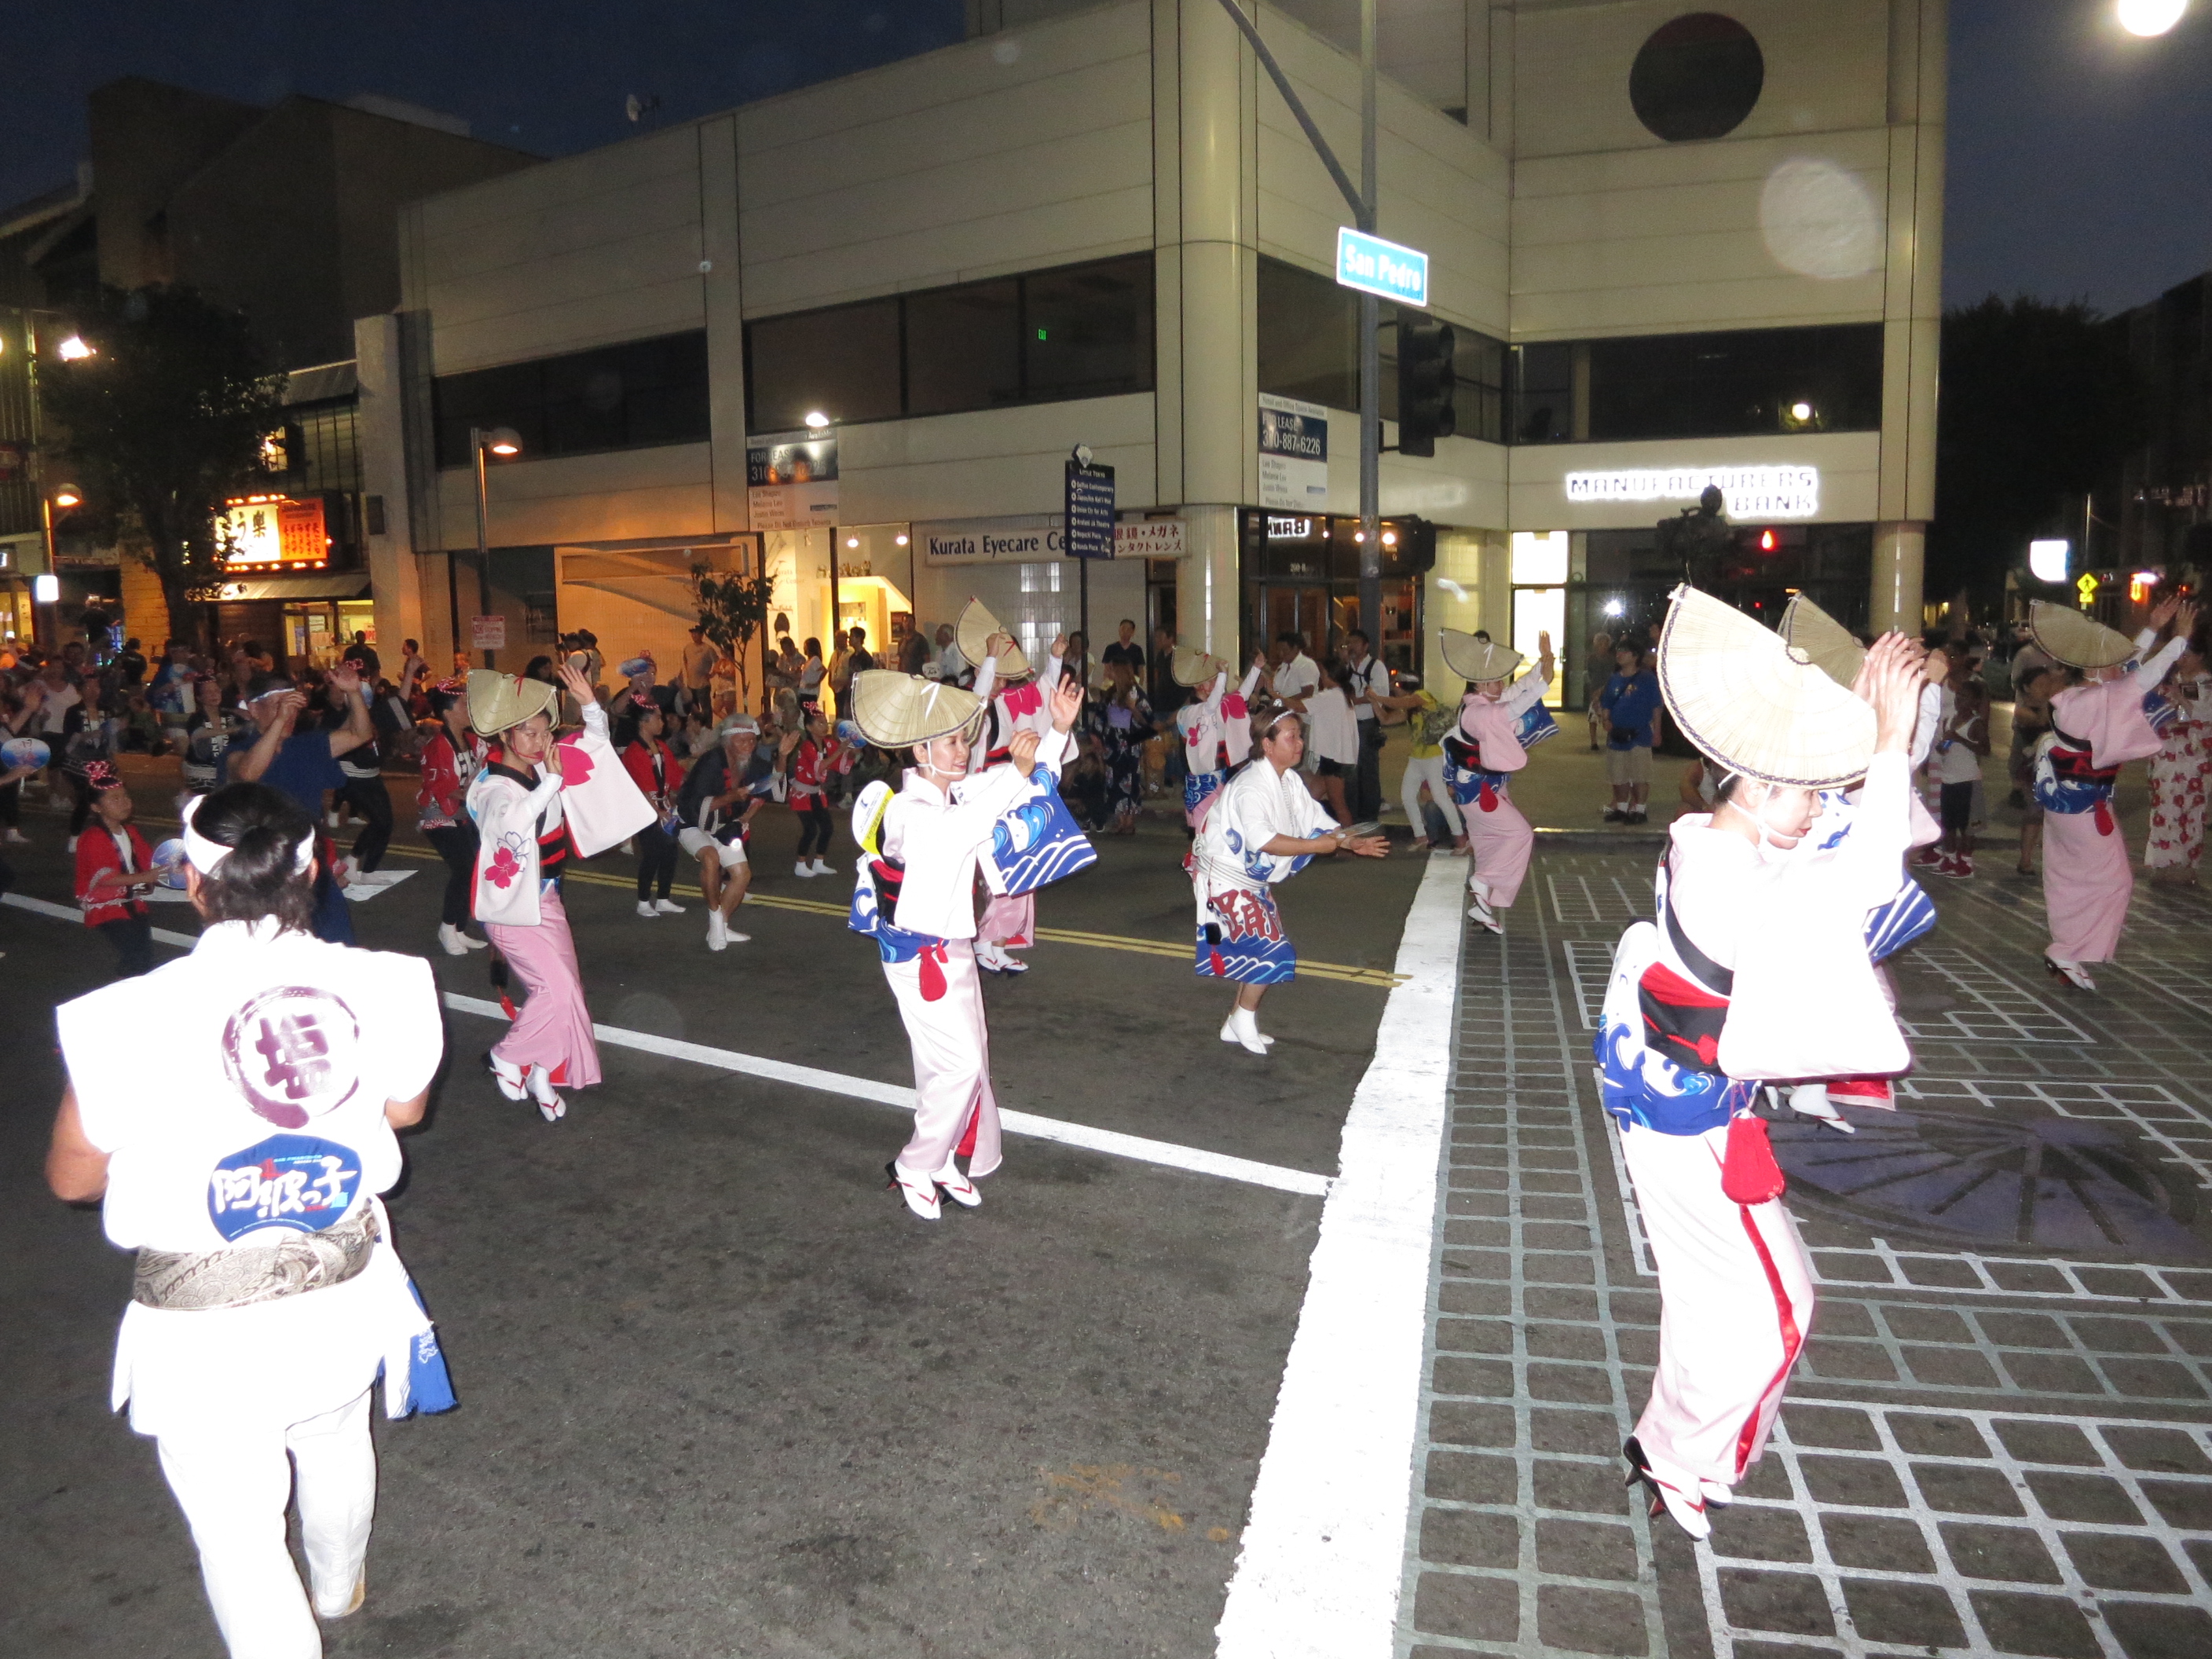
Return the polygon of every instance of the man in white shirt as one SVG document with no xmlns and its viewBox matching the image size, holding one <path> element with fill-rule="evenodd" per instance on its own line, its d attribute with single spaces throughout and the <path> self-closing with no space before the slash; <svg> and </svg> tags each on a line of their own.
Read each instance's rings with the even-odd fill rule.
<svg viewBox="0 0 2212 1659">
<path fill-rule="evenodd" d="M 1356 772 L 1350 787 L 1350 807 L 1356 821 L 1372 822 L 1379 818 L 1382 800 L 1379 760 L 1387 737 L 1378 716 L 1379 700 L 1391 697 L 1394 691 L 1390 672 L 1374 654 L 1367 635 L 1356 629 L 1346 635 L 1341 681 L 1358 725 L 1358 747 Z"/>
<path fill-rule="evenodd" d="M 1310 729 L 1308 747 L 1313 763 L 1309 781 L 1310 789 L 1339 823 L 1348 822 L 1347 798 L 1355 779 L 1361 748 L 1360 729 L 1347 692 L 1330 670 L 1317 666 L 1321 685 L 1307 697 L 1289 702 L 1305 714 Z"/>
<path fill-rule="evenodd" d="M 1303 636 L 1293 630 L 1279 635 L 1273 652 L 1276 668 L 1270 687 L 1277 700 L 1285 702 L 1310 695 L 1319 685 L 1320 677 L 1317 665 L 1305 652 Z"/>
</svg>

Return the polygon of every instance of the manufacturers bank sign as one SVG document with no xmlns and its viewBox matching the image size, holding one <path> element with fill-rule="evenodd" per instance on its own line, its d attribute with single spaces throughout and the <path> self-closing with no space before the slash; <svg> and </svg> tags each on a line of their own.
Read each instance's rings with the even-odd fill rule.
<svg viewBox="0 0 2212 1659">
<path fill-rule="evenodd" d="M 1695 502 L 1709 486 L 1721 489 L 1729 517 L 1737 520 L 1811 519 L 1820 511 L 1820 477 L 1818 467 L 1805 465 L 1722 465 L 1701 467 L 1668 467 L 1567 473 L 1565 481 L 1566 499 L 1571 504 L 1589 505 L 1623 502 Z"/>
</svg>

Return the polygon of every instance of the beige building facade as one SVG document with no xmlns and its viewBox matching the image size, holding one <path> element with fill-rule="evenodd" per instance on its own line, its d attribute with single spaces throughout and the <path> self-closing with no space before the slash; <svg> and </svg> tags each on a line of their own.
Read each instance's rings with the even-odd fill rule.
<svg viewBox="0 0 2212 1659">
<path fill-rule="evenodd" d="M 1077 444 L 1116 470 L 1121 556 L 1086 573 L 1094 639 L 1124 617 L 1235 656 L 1287 626 L 1316 637 L 1353 616 L 1358 447 L 1349 295 L 1331 282 L 1342 198 L 1219 0 L 976 0 L 964 44 L 412 203 L 400 210 L 402 306 L 358 325 L 365 487 L 395 504 L 370 546 L 380 637 L 420 637 L 438 661 L 490 616 L 513 669 L 562 630 L 592 628 L 611 659 L 648 646 L 665 665 L 683 638 L 693 566 L 763 570 L 795 637 L 933 628 L 977 594 L 1033 643 L 1076 623 L 1086 575 L 1058 553 L 1062 464 Z M 1430 312 L 1458 331 L 1458 430 L 1426 459 L 1384 455 L 1386 655 L 1440 674 L 1439 626 L 1571 639 L 1571 681 L 1589 632 L 1656 620 L 1672 581 L 1653 526 L 1718 484 L 1738 534 L 1723 591 L 1757 611 L 1802 588 L 1859 626 L 1918 625 L 1921 538 L 1932 508 L 1944 76 L 1942 0 L 1738 0 L 1724 18 L 1666 0 L 1383 3 L 1379 232 L 1430 255 Z M 1357 7 L 1298 0 L 1255 8 L 1260 30 L 1330 143 L 1358 170 L 1359 65 L 1340 33 Z M 522 453 L 486 468 L 488 559 L 478 561 L 471 428 L 514 428 Z"/>
</svg>

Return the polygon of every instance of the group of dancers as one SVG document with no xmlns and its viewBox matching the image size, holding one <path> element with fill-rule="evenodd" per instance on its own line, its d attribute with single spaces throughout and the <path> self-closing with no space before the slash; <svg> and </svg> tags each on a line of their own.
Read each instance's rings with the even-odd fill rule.
<svg viewBox="0 0 2212 1659">
<path fill-rule="evenodd" d="M 437 991 L 424 962 L 314 937 L 323 842 L 298 801 L 258 781 L 234 781 L 187 804 L 185 894 L 206 924 L 191 956 L 63 1005 L 57 1017 L 69 1077 L 46 1170 L 61 1197 L 103 1200 L 107 1237 L 138 1259 L 114 1364 L 112 1399 L 150 1437 L 198 1545 L 210 1606 L 234 1656 L 319 1659 L 318 1621 L 359 1608 L 375 1482 L 368 1403 L 380 1376 L 392 1415 L 453 1404 L 434 1331 L 392 1244 L 380 1196 L 401 1174 L 396 1132 L 419 1121 L 444 1048 Z M 1815 1309 L 1811 1275 L 1755 1103 L 1767 1086 L 1844 1128 L 1832 1092 L 1880 1101 L 1911 1060 L 1880 963 L 1936 921 L 1904 860 L 1936 833 L 1911 784 L 1928 721 L 1922 647 L 1895 634 L 1862 649 L 1806 606 L 1774 633 L 1705 593 L 1675 592 L 1656 658 L 1666 709 L 1716 776 L 1712 810 L 1674 821 L 1655 880 L 1655 920 L 1632 925 L 1617 946 L 1597 1045 L 1597 1076 L 1661 1277 L 1662 1342 L 1650 1398 L 1625 1447 L 1630 1480 L 1696 1538 L 1760 1455 Z M 980 969 L 1035 938 L 1035 892 L 1097 858 L 1057 793 L 1084 694 L 1054 650 L 1041 674 L 987 614 L 976 690 L 889 671 L 854 676 L 850 715 L 869 741 L 907 760 L 900 781 L 862 789 L 851 818 L 860 855 L 848 921 L 874 943 L 913 1053 L 915 1124 L 885 1175 L 915 1218 L 975 1206 L 1003 1155 Z M 457 834 L 439 848 L 468 870 L 469 910 L 527 994 L 485 1061 L 500 1091 L 554 1121 L 601 1073 L 561 885 L 572 863 L 660 825 L 668 774 L 624 766 L 587 683 L 565 670 L 581 726 L 561 732 L 556 685 L 474 672 L 428 782 Z M 1382 856 L 1382 836 L 1334 822 L 1301 775 L 1307 720 L 1294 697 L 1259 707 L 1261 673 L 1179 649 L 1173 674 L 1195 694 L 1181 714 L 1198 975 L 1235 985 L 1221 1040 L 1261 1056 L 1261 998 L 1297 966 L 1272 890 L 1319 855 Z M 2086 963 L 2111 957 L 2131 881 L 2110 807 L 2117 768 L 2158 749 L 2157 628 L 2194 625 L 2192 608 L 2169 604 L 2133 642 L 2070 613 L 2038 609 L 2038 643 L 2078 672 L 2037 763 L 2048 819 L 2051 970 L 2087 989 Z M 1534 831 L 1510 798 L 1512 778 L 1551 728 L 1541 699 L 1556 668 L 1547 637 L 1534 665 L 1485 637 L 1447 633 L 1442 654 L 1468 683 L 1455 720 L 1439 723 L 1450 793 L 1465 813 L 1473 920 L 1498 933 L 1529 866 Z M 303 1589 L 284 1542 L 294 1469 L 309 1583 Z"/>
</svg>

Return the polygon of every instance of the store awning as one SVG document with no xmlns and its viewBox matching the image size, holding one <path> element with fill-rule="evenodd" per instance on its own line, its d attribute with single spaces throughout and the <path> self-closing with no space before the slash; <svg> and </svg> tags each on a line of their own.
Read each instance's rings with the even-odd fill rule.
<svg viewBox="0 0 2212 1659">
<path fill-rule="evenodd" d="M 218 595 L 221 603 L 265 600 L 291 601 L 356 599 L 368 596 L 371 580 L 366 572 L 351 573 L 322 573 L 296 576 L 280 576 L 225 583 Z"/>
</svg>

